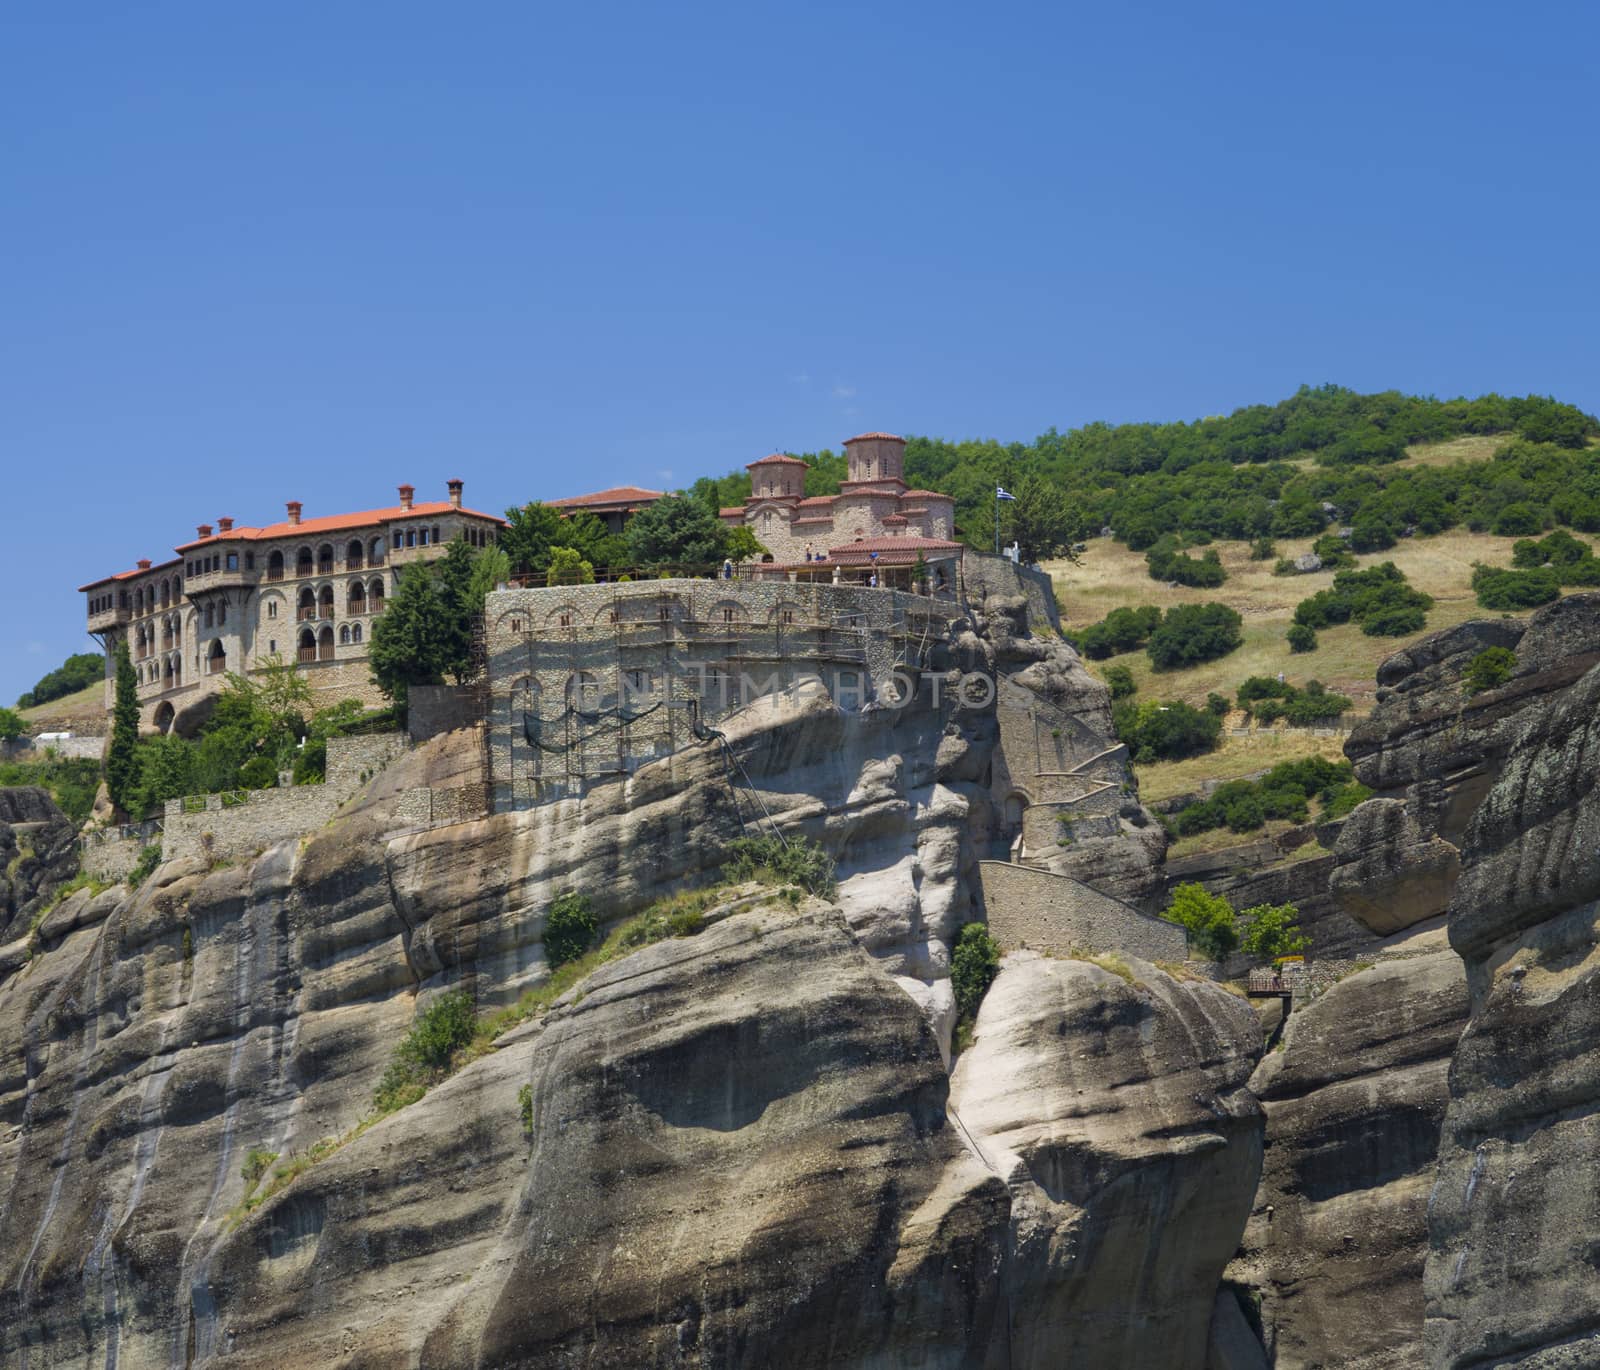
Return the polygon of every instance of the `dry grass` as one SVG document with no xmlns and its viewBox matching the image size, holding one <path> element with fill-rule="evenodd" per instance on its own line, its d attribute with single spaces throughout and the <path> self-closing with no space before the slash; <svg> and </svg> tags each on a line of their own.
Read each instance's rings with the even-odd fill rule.
<svg viewBox="0 0 1600 1370">
<path fill-rule="evenodd" d="M 1469 584 L 1473 562 L 1509 565 L 1514 538 L 1454 530 L 1434 537 L 1407 540 L 1386 552 L 1360 558 L 1362 567 L 1393 560 L 1415 587 L 1432 595 L 1436 602 L 1424 631 L 1404 638 L 1368 638 L 1353 624 L 1321 631 L 1317 651 L 1299 656 L 1289 652 L 1285 635 L 1298 601 L 1332 585 L 1333 571 L 1291 576 L 1273 576 L 1274 560 L 1251 562 L 1246 543 L 1215 544 L 1230 579 L 1214 590 L 1173 587 L 1150 580 L 1143 555 L 1110 540 L 1094 539 L 1080 566 L 1057 562 L 1044 566 L 1053 576 L 1068 629 L 1098 621 L 1113 607 L 1153 603 L 1164 610 L 1185 603 L 1217 601 L 1235 609 L 1244 620 L 1244 644 L 1227 657 L 1187 670 L 1156 675 L 1142 650 L 1089 666 L 1098 673 L 1111 663 L 1129 666 L 1141 691 L 1200 705 L 1211 690 L 1230 695 L 1247 676 L 1284 674 L 1296 684 L 1312 677 L 1353 699 L 1356 712 L 1370 708 L 1375 690 L 1375 669 L 1386 656 L 1426 635 L 1470 619 L 1495 616 L 1477 607 Z M 1280 539 L 1278 554 L 1292 557 L 1310 549 L 1312 539 Z"/>
<path fill-rule="evenodd" d="M 1140 765 L 1137 770 L 1141 799 L 1148 804 L 1197 790 L 1202 782 L 1240 779 L 1265 771 L 1278 764 L 1317 755 L 1343 761 L 1343 737 L 1319 736 L 1300 730 L 1267 733 L 1259 732 L 1243 738 L 1225 735 L 1217 751 L 1179 761 Z"/>
<path fill-rule="evenodd" d="M 1246 833 L 1236 833 L 1226 828 L 1214 829 L 1178 839 L 1169 846 L 1167 854 L 1170 859 L 1225 850 L 1232 847 L 1271 839 L 1299 825 L 1289 820 L 1270 820 L 1261 827 Z"/>
<path fill-rule="evenodd" d="M 1515 437 L 1509 433 L 1466 435 L 1436 443 L 1413 444 L 1407 448 L 1407 455 L 1398 466 L 1444 466 L 1456 463 L 1487 460 Z"/>
<path fill-rule="evenodd" d="M 28 724 L 48 724 L 82 719 L 103 723 L 105 718 L 103 682 L 98 682 L 84 689 L 37 706 L 18 711 Z"/>
</svg>

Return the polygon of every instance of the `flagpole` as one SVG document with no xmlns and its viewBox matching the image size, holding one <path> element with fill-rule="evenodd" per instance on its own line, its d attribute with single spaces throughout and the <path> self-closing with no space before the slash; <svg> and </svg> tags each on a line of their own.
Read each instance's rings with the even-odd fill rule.
<svg viewBox="0 0 1600 1370">
<path fill-rule="evenodd" d="M 997 483 L 994 503 L 995 513 L 995 555 L 998 556 L 1000 551 L 1000 520 L 999 507 L 1000 501 L 999 494 L 1000 488 Z"/>
</svg>

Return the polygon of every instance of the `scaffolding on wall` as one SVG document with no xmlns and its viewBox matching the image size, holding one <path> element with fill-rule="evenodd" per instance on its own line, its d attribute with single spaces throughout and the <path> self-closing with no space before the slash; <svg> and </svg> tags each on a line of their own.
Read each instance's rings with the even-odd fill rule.
<svg viewBox="0 0 1600 1370">
<path fill-rule="evenodd" d="M 731 615 L 683 613 L 684 597 L 670 590 L 653 594 L 641 585 L 617 585 L 607 622 L 522 623 L 515 653 L 501 652 L 483 672 L 488 779 L 501 807 L 519 807 L 582 794 L 590 785 L 621 776 L 717 735 L 714 724 L 774 685 L 783 689 L 807 675 L 820 675 L 839 699 L 841 678 L 851 677 L 843 692 L 865 705 L 881 697 L 895 670 L 928 671 L 960 610 L 955 604 L 930 602 L 923 612 L 897 605 L 887 619 L 864 610 L 804 613 L 801 606 L 776 610 L 768 623 L 741 621 Z M 637 617 L 640 608 L 657 606 L 655 619 Z"/>
</svg>

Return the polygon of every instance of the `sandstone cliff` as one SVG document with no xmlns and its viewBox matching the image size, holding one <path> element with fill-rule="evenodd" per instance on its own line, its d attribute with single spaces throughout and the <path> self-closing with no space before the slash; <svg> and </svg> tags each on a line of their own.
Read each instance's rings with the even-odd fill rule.
<svg viewBox="0 0 1600 1370">
<path fill-rule="evenodd" d="M 0 1364 L 11 1366 L 398 1365 L 1049 1366 L 1082 1352 L 1083 1362 L 1199 1369 L 1206 1362 L 1217 1277 L 1242 1228 L 1259 1171 L 1261 1116 L 1243 1085 L 1261 1048 L 1254 1017 L 1232 996 L 1135 962 L 1123 975 L 1080 963 L 1019 960 L 1001 974 L 949 1097 L 950 943 L 973 909 L 973 865 L 994 824 L 996 772 L 1038 762 L 1008 754 L 993 712 L 949 702 L 842 715 L 819 689 L 803 687 L 740 711 L 721 744 L 692 748 L 577 799 L 420 833 L 402 817 L 404 792 L 469 779 L 479 751 L 459 737 L 442 737 L 394 764 L 329 826 L 232 867 L 170 862 L 138 888 L 63 899 L 20 955 L 0 959 Z M 417 1103 L 366 1127 L 373 1089 L 421 1004 L 444 986 L 466 987 L 486 1010 L 547 978 L 543 937 L 550 901 L 564 887 L 586 890 L 608 923 L 712 876 L 729 838 L 770 826 L 819 839 L 839 862 L 836 901 L 739 905 L 695 937 L 667 940 L 605 965 L 547 1015 L 517 1028 Z M 1105 698 L 1064 644 L 1027 635 L 1023 607 L 999 587 L 956 649 L 1032 692 L 1081 752 L 1126 766 L 1107 734 Z M 1121 791 L 1096 851 L 1130 888 L 1150 886 L 1161 852 Z M 253 1207 L 253 1156 L 304 1169 Z"/>
</svg>

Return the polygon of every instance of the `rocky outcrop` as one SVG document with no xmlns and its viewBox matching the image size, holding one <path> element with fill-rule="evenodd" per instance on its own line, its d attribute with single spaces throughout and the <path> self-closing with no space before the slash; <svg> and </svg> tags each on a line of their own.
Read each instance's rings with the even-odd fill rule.
<svg viewBox="0 0 1600 1370">
<path fill-rule="evenodd" d="M 0 947 L 25 935 L 38 911 L 50 901 L 56 889 L 77 874 L 80 861 L 72 822 L 60 811 L 47 791 L 38 787 L 0 788 Z"/>
<path fill-rule="evenodd" d="M 1260 1030 L 1246 1002 L 1208 983 L 1180 983 L 1145 962 L 1051 960 L 1023 952 L 1007 957 L 978 1015 L 976 1043 L 958 1060 L 951 1086 L 951 1108 L 991 1172 L 1004 1183 L 1012 1201 L 1006 1260 L 1011 1365 L 1159 1365 L 1172 1370 L 1202 1370 L 1219 1275 L 1234 1249 L 1259 1176 L 1262 1117 L 1245 1084 L 1260 1050 Z"/>
<path fill-rule="evenodd" d="M 1383 663 L 1378 707 L 1347 746 L 1360 778 L 1381 794 L 1354 813 L 1339 844 L 1335 885 L 1348 907 L 1381 925 L 1395 925 L 1448 899 L 1450 941 L 1464 962 L 1470 1014 L 1452 1058 L 1430 1210 L 1422 1363 L 1436 1370 L 1497 1366 L 1542 1370 L 1593 1364 L 1600 1341 L 1600 1267 L 1592 1235 L 1600 1226 L 1594 1177 L 1600 1166 L 1600 1016 L 1594 1009 L 1600 986 L 1600 799 L 1595 796 L 1593 759 L 1600 741 L 1600 594 L 1566 596 L 1520 624 L 1505 620 L 1466 624 L 1424 640 Z M 1490 645 L 1514 648 L 1518 666 L 1504 686 L 1468 697 L 1461 678 L 1472 657 Z"/>
<path fill-rule="evenodd" d="M 1241 1253 L 1230 1273 L 1254 1286 L 1261 1299 L 1262 1327 L 1277 1370 L 1405 1370 L 1423 1363 L 1423 1267 L 1428 1248 L 1427 1206 L 1447 1097 L 1449 1060 L 1467 1016 L 1467 990 L 1461 960 L 1449 949 L 1384 963 L 1343 979 L 1289 1018 L 1279 1047 L 1265 1057 L 1249 1083 L 1268 1115 L 1263 1177 Z"/>
<path fill-rule="evenodd" d="M 1403 800 L 1373 799 L 1359 805 L 1342 828 L 1329 880 L 1331 893 L 1353 917 L 1376 934 L 1385 935 L 1441 915 L 1448 907 L 1461 868 L 1457 847 L 1440 837 L 1425 835 Z"/>
<path fill-rule="evenodd" d="M 1004 1025 L 1004 992 L 976 1047 L 1054 1060 L 1085 1094 L 1082 1128 L 1063 1128 L 1063 1089 L 1046 1083 L 985 1103 L 982 1072 L 967 1074 L 979 1125 L 1033 1169 L 1003 1181 L 947 1109 L 951 943 L 972 912 L 977 840 L 992 810 L 999 731 L 993 712 L 950 701 L 844 715 L 815 687 L 757 700 L 723 725 L 724 741 L 689 748 L 571 800 L 419 832 L 405 802 L 417 788 L 470 784 L 482 753 L 472 737 L 441 735 L 392 765 L 330 824 L 230 867 L 170 861 L 136 891 L 77 892 L 51 910 L 24 956 L 0 959 L 0 1364 L 145 1366 L 703 1364 L 1017 1367 L 1058 1364 L 1067 1334 L 1151 1362 L 1182 1336 L 1178 1365 L 1203 1363 L 1217 1273 L 1242 1224 L 1258 1161 L 1260 1120 L 1241 1087 L 1260 1042 L 1247 1009 L 1212 986 L 1181 986 L 1141 964 L 1139 987 L 1092 967 L 1066 972 L 1053 1013 Z M 606 965 L 544 1019 L 523 1025 L 401 1114 L 366 1126 L 373 1090 L 421 1004 L 443 987 L 464 987 L 487 1011 L 546 981 L 545 920 L 559 890 L 585 890 L 607 925 L 712 877 L 732 837 L 772 829 L 821 841 L 839 865 L 836 900 L 751 908 Z M 1034 640 L 995 602 L 1008 628 L 966 635 L 967 664 L 997 664 L 1102 755 L 1106 696 L 1063 643 Z M 242 1169 L 253 1152 L 307 1168 L 252 1210 Z M 1113 1270 L 1146 1272 L 1150 1292 L 1119 1326 L 1098 1328 L 1117 1293 Z M 1142 847 L 1121 859 L 1135 881 L 1151 869 Z"/>
<path fill-rule="evenodd" d="M 1593 1364 L 1600 1341 L 1600 1185 L 1600 913 L 1600 802 L 1594 758 L 1600 754 L 1600 669 L 1594 669 L 1528 721 L 1464 839 L 1463 872 L 1451 910 L 1451 940 L 1466 963 L 1473 1013 L 1455 1056 L 1432 1215 L 1432 1247 L 1427 1272 L 1429 1365 L 1446 1370 L 1489 1364 L 1545 1368 Z"/>
</svg>

